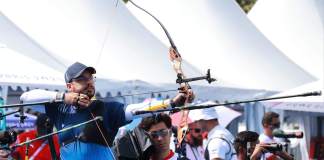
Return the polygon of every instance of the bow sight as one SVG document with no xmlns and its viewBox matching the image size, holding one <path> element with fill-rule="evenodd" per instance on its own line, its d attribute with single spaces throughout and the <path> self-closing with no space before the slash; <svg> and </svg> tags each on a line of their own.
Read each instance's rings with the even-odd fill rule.
<svg viewBox="0 0 324 160">
<path fill-rule="evenodd" d="M 215 78 L 211 78 L 210 69 L 208 69 L 207 72 L 206 76 L 195 77 L 191 78 L 182 78 L 184 77 L 180 74 L 177 75 L 177 78 L 176 83 L 180 84 L 182 83 L 193 82 L 191 81 L 205 80 L 210 84 L 212 82 L 216 81 L 216 79 Z"/>
</svg>

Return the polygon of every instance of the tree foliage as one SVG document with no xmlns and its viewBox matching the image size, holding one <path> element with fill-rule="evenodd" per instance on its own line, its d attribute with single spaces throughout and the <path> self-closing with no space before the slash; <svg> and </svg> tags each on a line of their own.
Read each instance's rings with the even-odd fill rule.
<svg viewBox="0 0 324 160">
<path fill-rule="evenodd" d="M 251 9 L 257 0 L 236 0 L 236 1 L 241 7 L 245 12 L 246 13 L 248 13 Z M 127 4 L 128 0 L 123 0 L 125 4 L 126 2 Z"/>
<path fill-rule="evenodd" d="M 241 7 L 245 12 L 246 13 L 248 13 L 256 2 L 258 0 L 236 0 L 236 1 Z"/>
</svg>

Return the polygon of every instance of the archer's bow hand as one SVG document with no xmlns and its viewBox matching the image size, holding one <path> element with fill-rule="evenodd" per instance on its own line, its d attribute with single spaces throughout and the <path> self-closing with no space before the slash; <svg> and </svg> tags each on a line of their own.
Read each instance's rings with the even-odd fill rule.
<svg viewBox="0 0 324 160">
<path fill-rule="evenodd" d="M 171 106 L 174 107 L 180 107 L 185 105 L 185 103 L 189 103 L 193 102 L 193 101 L 195 97 L 195 96 L 192 90 L 190 89 L 189 89 L 185 91 L 184 90 L 180 90 L 178 94 L 171 100 Z"/>
<path fill-rule="evenodd" d="M 195 97 L 195 96 L 194 92 L 190 89 L 188 89 L 186 93 L 187 99 L 187 103 L 192 103 L 194 101 Z"/>
</svg>

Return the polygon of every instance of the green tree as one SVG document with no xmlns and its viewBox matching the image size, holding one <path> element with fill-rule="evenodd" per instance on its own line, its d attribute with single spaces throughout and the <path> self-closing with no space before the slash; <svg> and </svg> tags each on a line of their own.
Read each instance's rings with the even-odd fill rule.
<svg viewBox="0 0 324 160">
<path fill-rule="evenodd" d="M 236 1 L 241 7 L 245 12 L 246 13 L 248 13 L 256 2 L 258 0 L 236 0 Z"/>
</svg>

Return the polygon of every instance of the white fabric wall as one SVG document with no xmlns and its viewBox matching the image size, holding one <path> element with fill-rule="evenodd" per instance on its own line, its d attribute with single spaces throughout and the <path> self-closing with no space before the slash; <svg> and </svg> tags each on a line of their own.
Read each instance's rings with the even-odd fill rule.
<svg viewBox="0 0 324 160">
<path fill-rule="evenodd" d="M 8 47 L 14 49 L 18 52 L 34 59 L 41 63 L 51 67 L 56 70 L 59 71 L 63 72 L 64 71 L 66 67 L 63 60 L 55 56 L 33 39 L 27 35 L 24 31 L 21 30 L 3 14 L 2 9 L 1 0 L 0 5 L 0 44 L 4 44 Z M 46 32 L 44 35 L 47 36 Z"/>
<path fill-rule="evenodd" d="M 0 64 L 0 85 L 3 86 L 3 91 L 7 93 L 7 87 L 4 86 L 11 86 L 15 88 L 19 86 L 25 91 L 28 86 L 30 89 L 37 88 L 46 88 L 52 90 L 64 90 L 65 86 L 63 77 L 63 73 L 57 71 L 47 66 L 36 61 L 29 57 L 27 57 L 8 48 L 2 45 L 0 48 L 1 63 Z"/>
<path fill-rule="evenodd" d="M 56 56 L 66 60 L 65 65 L 67 66 L 76 61 L 78 61 L 97 68 L 98 77 L 122 80 L 127 80 L 138 79 L 150 82 L 175 83 L 176 75 L 172 68 L 168 59 L 168 48 L 153 36 L 132 16 L 121 1 L 109 0 L 83 0 L 85 1 L 73 0 L 67 1 L 63 0 L 51 1 L 38 0 L 26 1 L 6 0 L 0 2 L 0 8 L 2 12 L 6 16 L 30 37 Z M 188 77 L 197 76 L 201 76 L 200 72 L 192 66 L 185 62 L 185 70 Z"/>
<path fill-rule="evenodd" d="M 249 18 L 258 29 L 281 51 L 289 58 L 298 65 L 317 78 L 323 78 L 324 68 L 324 58 L 324 0 L 258 0 L 257 2 L 248 15 Z"/>
</svg>

